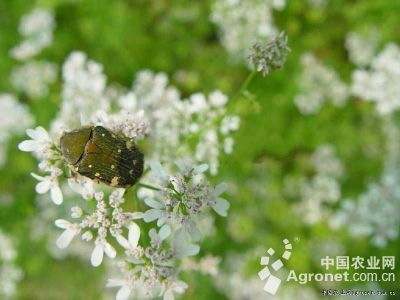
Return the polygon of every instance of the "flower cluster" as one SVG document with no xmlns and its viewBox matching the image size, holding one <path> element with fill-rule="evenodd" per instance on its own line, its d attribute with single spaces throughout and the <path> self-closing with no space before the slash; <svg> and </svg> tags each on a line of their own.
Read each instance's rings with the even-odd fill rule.
<svg viewBox="0 0 400 300">
<path fill-rule="evenodd" d="M 336 156 L 335 149 L 329 145 L 325 145 L 318 147 L 312 155 L 311 159 L 315 172 L 314 176 L 306 180 L 303 179 L 300 190 L 301 202 L 296 207 L 296 211 L 302 216 L 305 223 L 308 224 L 313 224 L 326 217 L 328 213 L 327 209 L 327 205 L 337 202 L 341 196 L 341 188 L 339 180 L 343 174 L 344 170 L 342 163 Z"/>
<path fill-rule="evenodd" d="M 22 42 L 11 50 L 11 56 L 21 61 L 26 60 L 36 55 L 45 48 L 49 46 L 53 39 L 53 32 L 55 25 L 53 13 L 45 9 L 39 8 L 32 11 L 28 14 L 22 17 L 18 29 L 23 38 L 24 38 Z"/>
<path fill-rule="evenodd" d="M 38 182 L 35 188 L 38 194 L 49 193 L 54 204 L 65 206 L 63 195 L 73 193 L 81 199 L 71 209 L 70 216 L 56 219 L 54 224 L 63 230 L 55 243 L 62 249 L 69 247 L 78 236 L 92 246 L 90 261 L 93 266 L 99 266 L 106 257 L 120 261 L 119 279 L 111 279 L 107 286 L 119 288 L 116 299 L 127 299 L 131 293 L 145 297 L 162 296 L 166 299 L 173 299 L 173 293 L 183 293 L 187 285 L 179 279 L 180 262 L 183 257 L 196 255 L 201 248 L 197 243 L 202 237 L 203 220 L 207 220 L 210 209 L 222 216 L 226 216 L 230 204 L 220 196 L 225 190 L 225 184 L 219 184 L 214 188 L 206 178 L 205 172 L 210 168 L 211 173 L 216 174 L 218 169 L 218 156 L 221 148 L 225 153 L 231 153 L 233 144 L 231 133 L 239 128 L 240 118 L 226 113 L 227 96 L 217 91 L 211 93 L 208 98 L 201 94 L 195 94 L 183 100 L 176 89 L 168 86 L 168 80 L 164 74 L 154 74 L 148 71 L 140 72 L 131 90 L 107 86 L 107 80 L 101 65 L 88 59 L 83 52 L 72 52 L 62 68 L 63 80 L 61 109 L 52 124 L 50 134 L 42 127 L 25 131 L 31 139 L 19 143 L 19 150 L 33 152 L 39 161 L 39 169 L 45 175 L 31 174 Z M 133 142 L 146 138 L 151 142 L 152 152 L 145 156 L 150 168 L 145 167 L 144 183 L 140 183 L 136 199 L 139 205 L 142 200 L 150 209 L 133 211 L 127 208 L 125 189 L 116 189 L 99 184 L 70 170 L 65 166 L 59 145 L 59 138 L 65 130 L 74 129 L 82 124 L 101 125 Z M 179 160 L 177 172 L 166 175 L 177 167 L 172 162 L 183 157 L 193 157 L 193 160 Z M 147 234 L 141 234 L 144 228 L 148 229 Z M 75 114 L 79 110 L 80 118 Z M 154 228 L 149 228 L 154 221 Z M 68 186 L 64 186 L 67 178 Z"/>
<path fill-rule="evenodd" d="M 230 115 L 226 113 L 227 96 L 219 91 L 214 91 L 207 97 L 200 93 L 193 94 L 187 99 L 182 99 L 175 88 L 168 86 L 168 79 L 164 73 L 155 74 L 149 71 L 141 71 L 134 83 L 132 92 L 119 100 L 122 110 L 133 113 L 133 109 L 143 110 L 149 124 L 150 136 L 154 150 L 154 155 L 150 158 L 161 161 L 175 161 L 194 152 L 194 158 L 199 162 L 204 162 L 209 165 L 211 174 L 217 174 L 219 165 L 219 156 L 221 151 L 230 154 L 233 150 L 234 141 L 231 134 L 239 129 L 240 119 L 237 115 Z"/>
<path fill-rule="evenodd" d="M 301 60 L 303 71 L 299 81 L 299 85 L 300 93 L 295 96 L 294 102 L 302 114 L 308 115 L 317 113 L 321 109 L 325 102 L 330 102 L 334 105 L 339 107 L 344 105 L 348 99 L 349 93 L 348 87 L 340 79 L 333 69 L 327 67 L 322 64 L 318 60 L 313 54 L 308 53 L 303 55 Z"/>
<path fill-rule="evenodd" d="M 192 258 L 185 258 L 182 263 L 182 269 L 186 271 L 196 271 L 201 273 L 202 274 L 208 274 L 212 276 L 217 276 L 219 271 L 219 266 L 221 259 L 221 258 L 211 255 L 207 255 L 203 257 L 198 261 Z"/>
<path fill-rule="evenodd" d="M 373 59 L 370 65 L 370 69 L 359 69 L 353 72 L 352 77 L 352 81 L 353 81 L 351 89 L 353 94 L 354 95 L 368 101 L 372 101 L 376 102 L 376 110 L 381 114 L 388 114 L 400 107 L 400 87 L 399 83 L 400 69 L 400 50 L 399 46 L 393 43 L 390 43 Z"/>
<path fill-rule="evenodd" d="M 82 239 L 89 242 L 93 239 L 95 244 L 91 257 L 91 262 L 93 266 L 98 266 L 102 263 L 104 253 L 111 258 L 116 258 L 116 251 L 107 240 L 110 235 L 118 240 L 123 238 L 121 235 L 124 227 L 129 227 L 129 234 L 133 235 L 133 230 L 140 231 L 135 223 L 131 222 L 134 216 L 123 211 L 120 206 L 124 203 L 123 195 L 125 190 L 121 189 L 114 190 L 105 201 L 103 192 L 95 192 L 91 181 L 85 178 L 70 178 L 71 187 L 77 191 L 89 201 L 95 202 L 95 209 L 93 212 L 85 211 L 79 206 L 75 206 L 71 208 L 71 217 L 77 222 L 70 222 L 63 219 L 59 219 L 55 221 L 57 227 L 64 229 L 64 231 L 56 241 L 57 246 L 62 249 L 68 247 L 74 237 L 78 235 L 82 232 Z"/>
<path fill-rule="evenodd" d="M 260 1 L 256 0 L 239 0 L 235 1 L 225 0 L 216 0 L 212 7 L 211 20 L 218 26 L 220 35 L 221 42 L 234 59 L 239 60 L 245 60 L 248 55 L 249 46 L 256 39 L 265 40 L 277 34 L 277 30 L 274 25 L 273 16 L 273 9 L 282 10 L 285 6 L 285 0 Z"/>
<path fill-rule="evenodd" d="M 76 239 L 66 248 L 60 249 L 55 242 L 59 238 L 60 230 L 55 226 L 49 226 L 49 224 L 53 224 L 54 220 L 62 218 L 66 219 L 70 217 L 72 207 L 76 206 L 75 203 L 77 194 L 73 191 L 71 189 L 67 183 L 61 184 L 61 189 L 63 192 L 65 205 L 53 205 L 52 201 L 45 195 L 38 195 L 35 199 L 35 203 L 37 207 L 37 212 L 30 220 L 30 229 L 29 236 L 32 241 L 39 242 L 45 242 L 45 246 L 48 253 L 55 259 L 64 259 L 67 257 L 72 257 L 80 259 L 82 261 L 87 262 L 91 255 L 93 248 L 90 244 L 80 239 Z"/>
<path fill-rule="evenodd" d="M 210 172 L 214 175 L 218 172 L 220 151 L 229 154 L 233 151 L 234 142 L 232 134 L 239 129 L 240 121 L 239 116 L 226 114 L 228 98 L 219 91 L 214 91 L 207 97 L 200 93 L 193 94 L 187 99 L 182 99 L 177 88 L 169 86 L 167 76 L 162 73 L 155 74 L 150 71 L 139 72 L 131 90 L 115 89 L 107 85 L 107 80 L 101 65 L 88 59 L 83 52 L 72 52 L 64 64 L 63 69 L 64 83 L 62 105 L 57 117 L 52 124 L 51 136 L 58 137 L 66 130 L 75 128 L 82 124 L 94 124 L 101 125 L 135 139 L 139 139 L 148 136 L 154 150 L 151 159 L 162 161 L 174 161 L 182 157 L 191 156 L 193 152 L 197 161 L 207 163 L 210 167 Z M 75 114 L 76 110 L 80 112 L 80 123 Z"/>
<path fill-rule="evenodd" d="M 23 38 L 22 42 L 11 50 L 11 56 L 18 60 L 24 61 L 35 56 L 51 44 L 53 37 L 53 32 L 55 25 L 53 12 L 43 9 L 38 9 L 40 8 L 32 10 L 29 14 L 22 16 L 19 26 L 19 32 Z"/>
<path fill-rule="evenodd" d="M 64 172 L 59 168 L 61 164 L 60 150 L 50 137 L 47 131 L 42 127 L 37 127 L 34 129 L 27 129 L 26 133 L 32 139 L 21 142 L 17 147 L 22 151 L 33 152 L 36 157 L 40 160 L 39 169 L 43 172 L 49 173 L 45 176 L 40 176 L 32 172 L 32 176 L 40 182 L 36 186 L 36 192 L 39 194 L 44 194 L 50 191 L 52 201 L 56 204 L 61 204 L 63 200 L 63 196 L 59 184 L 58 176 L 59 178 Z"/>
<path fill-rule="evenodd" d="M 14 67 L 11 73 L 10 80 L 13 87 L 18 91 L 22 92 L 31 99 L 38 99 L 46 97 L 49 93 L 49 85 L 55 82 L 57 78 L 57 65 L 53 63 L 43 60 L 35 60 L 34 57 L 38 55 L 44 48 L 49 47 L 52 41 L 52 37 L 55 26 L 54 16 L 52 12 L 45 9 L 37 8 L 28 14 L 23 16 L 20 21 L 19 28 L 19 33 L 23 36 L 24 40 L 10 51 L 10 56 L 24 63 Z"/>
<path fill-rule="evenodd" d="M 358 33 L 354 32 L 349 32 L 346 36 L 345 44 L 348 54 L 350 61 L 359 67 L 363 67 L 368 66 L 371 62 L 376 51 L 378 44 L 379 40 L 379 36 L 377 32 L 371 29 L 366 35 L 362 35 Z"/>
<path fill-rule="evenodd" d="M 161 226 L 166 223 L 172 223 L 177 230 L 183 231 L 185 236 L 189 238 L 193 241 L 198 241 L 201 235 L 194 221 L 194 217 L 204 211 L 208 207 L 212 208 L 215 212 L 222 216 L 226 217 L 229 204 L 226 200 L 219 197 L 226 189 L 226 184 L 221 184 L 211 190 L 210 184 L 201 176 L 209 167 L 205 164 L 195 167 L 189 162 L 185 161 L 181 161 L 177 163 L 180 172 L 173 176 L 168 176 L 166 172 L 159 163 L 153 161 L 150 165 L 152 171 L 157 177 L 160 193 L 151 193 L 145 199 L 145 203 L 152 208 L 145 212 L 143 218 L 145 222 L 151 222 L 157 220 L 157 225 Z"/>
<path fill-rule="evenodd" d="M 108 111 L 110 107 L 110 101 L 105 97 L 106 81 L 106 77 L 103 73 L 103 66 L 87 58 L 86 54 L 82 52 L 72 52 L 64 63 L 62 69 L 62 74 L 63 82 L 61 107 L 57 116 L 52 124 L 51 133 L 56 137 L 61 136 L 62 132 L 66 130 L 74 129 L 83 123 L 87 123 L 93 119 L 93 115 L 99 110 L 103 110 Z M 80 114 L 78 119 L 76 115 L 77 111 Z"/>
<path fill-rule="evenodd" d="M 16 292 L 16 285 L 19 280 L 21 280 L 23 273 L 15 264 L 16 253 L 12 243 L 8 236 L 0 230 L 0 297 L 3 299 L 12 299 Z"/>
<path fill-rule="evenodd" d="M 2 116 L 0 119 L 0 167 L 4 165 L 7 155 L 6 156 L 8 142 L 13 135 L 19 135 L 23 133 L 26 128 L 32 125 L 34 120 L 27 107 L 19 102 L 14 96 L 7 94 L 0 94 L 0 111 L 2 112 Z"/>
<path fill-rule="evenodd" d="M 280 34 L 270 40 L 266 42 L 262 42 L 258 41 L 254 42 L 251 48 L 249 58 L 250 63 L 257 71 L 262 73 L 264 76 L 270 72 L 271 70 L 280 69 L 282 68 L 286 60 L 287 52 L 290 50 L 287 44 L 287 37 L 283 31 Z"/>
<path fill-rule="evenodd" d="M 367 236 L 370 237 L 373 244 L 379 247 L 385 247 L 388 241 L 397 239 L 399 232 L 399 226 L 400 224 L 397 213 L 400 208 L 400 174 L 399 170 L 400 160 L 400 145 L 399 141 L 400 137 L 400 133 L 398 129 L 391 119 L 384 121 L 384 133 L 386 134 L 387 142 L 386 148 L 387 158 L 384 170 L 378 182 L 372 182 L 368 184 L 366 191 L 357 197 L 357 199 L 346 199 L 336 213 L 330 220 L 331 226 L 335 228 L 345 227 L 353 237 Z"/>
<path fill-rule="evenodd" d="M 53 83 L 57 78 L 57 66 L 53 63 L 45 61 L 31 61 L 19 66 L 15 67 L 12 71 L 11 76 L 11 82 L 15 89 L 24 93 L 29 97 L 33 99 L 43 98 L 48 95 L 49 91 L 49 85 Z"/>
<path fill-rule="evenodd" d="M 203 94 L 195 94 L 191 96 L 189 100 L 182 109 L 181 115 L 183 116 L 185 112 L 189 112 L 189 118 L 187 126 L 189 130 L 185 132 L 185 139 L 189 139 L 193 136 L 199 136 L 195 150 L 195 157 L 198 162 L 206 162 L 210 167 L 210 173 L 215 176 L 218 172 L 219 164 L 219 153 L 222 149 L 225 154 L 231 154 L 233 150 L 234 141 L 231 134 L 239 129 L 240 123 L 240 118 L 235 115 L 227 115 L 225 106 L 228 100 L 225 95 L 218 91 L 214 91 L 209 96 L 207 100 Z"/>
<path fill-rule="evenodd" d="M 199 246 L 193 243 L 200 240 L 201 234 L 196 225 L 196 215 L 204 213 L 207 208 L 211 208 L 221 215 L 226 216 L 230 204 L 219 196 L 225 191 L 225 185 L 221 184 L 214 188 L 205 179 L 203 174 L 208 168 L 207 164 L 193 167 L 188 161 L 178 162 L 180 172 L 170 177 L 159 163 L 151 162 L 151 168 L 155 177 L 156 188 L 153 183 L 142 185 L 151 189 L 146 192 L 141 188 L 140 194 L 150 209 L 143 212 L 127 212 L 123 208 L 125 189 L 114 189 L 106 199 L 105 192 L 91 180 L 76 174 L 68 180 L 70 188 L 78 194 L 85 200 L 83 204 L 72 207 L 70 216 L 72 220 L 59 219 L 55 221 L 56 226 L 64 230 L 56 242 L 57 246 L 62 249 L 68 247 L 74 238 L 79 235 L 85 241 L 95 243 L 91 256 L 91 262 L 93 266 L 99 266 L 102 262 L 105 253 L 109 258 L 116 258 L 117 251 L 109 240 L 116 240 L 125 251 L 124 264 L 131 266 L 124 280 L 110 280 L 109 286 L 120 286 L 117 299 L 126 299 L 132 291 L 140 287 L 148 287 L 146 296 L 154 297 L 157 293 L 163 295 L 165 299 L 170 299 L 172 292 L 183 292 L 185 285 L 178 278 L 179 269 L 175 266 L 178 260 L 184 257 L 195 255 L 199 252 Z M 39 152 L 43 158 L 39 168 L 51 174 L 43 177 L 32 173 L 39 182 L 36 187 L 37 192 L 41 194 L 50 191 L 52 200 L 56 204 L 61 204 L 63 199 L 59 182 L 59 178 L 64 172 L 48 159 L 51 154 L 58 155 L 54 151 L 54 144 L 49 143 L 49 137 L 42 127 L 35 130 L 28 130 L 28 134 L 37 139 L 21 142 L 20 149 Z M 154 228 L 149 230 L 150 244 L 145 247 L 139 246 L 140 228 L 134 221 L 142 218 L 144 222 L 149 223 L 157 220 L 159 230 Z M 125 239 L 125 232 L 129 234 Z M 45 141 L 44 145 L 40 142 Z"/>
</svg>

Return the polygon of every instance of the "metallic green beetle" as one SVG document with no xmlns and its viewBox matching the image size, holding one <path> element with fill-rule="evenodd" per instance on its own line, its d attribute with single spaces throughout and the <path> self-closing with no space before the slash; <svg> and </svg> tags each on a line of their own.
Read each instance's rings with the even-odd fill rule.
<svg viewBox="0 0 400 300">
<path fill-rule="evenodd" d="M 70 132 L 65 132 L 60 139 L 61 150 L 66 161 L 71 167 L 73 171 L 90 178 L 104 183 L 113 187 L 122 187 L 126 188 L 135 184 L 143 173 L 144 159 L 142 153 L 133 142 L 122 137 L 101 126 L 90 126 L 79 128 Z"/>
</svg>

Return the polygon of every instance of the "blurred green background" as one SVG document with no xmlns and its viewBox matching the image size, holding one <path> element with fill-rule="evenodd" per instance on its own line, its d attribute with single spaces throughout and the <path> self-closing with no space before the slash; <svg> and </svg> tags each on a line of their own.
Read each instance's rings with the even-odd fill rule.
<svg viewBox="0 0 400 300">
<path fill-rule="evenodd" d="M 298 91 L 297 80 L 301 73 L 300 56 L 310 50 L 322 61 L 333 68 L 345 81 L 349 81 L 353 67 L 349 62 L 344 45 L 345 36 L 349 32 L 375 26 L 379 28 L 382 44 L 400 41 L 400 1 L 361 0 L 357 1 L 331 0 L 325 9 L 312 8 L 304 1 L 288 1 L 285 10 L 274 12 L 275 25 L 287 33 L 291 50 L 284 68 L 265 77 L 257 76 L 249 87 L 252 97 L 240 97 L 229 104 L 230 111 L 239 114 L 242 119 L 233 155 L 221 157 L 221 169 L 214 182 L 226 181 L 237 188 L 227 197 L 231 205 L 228 219 L 216 218 L 217 233 L 203 242 L 201 254 L 212 253 L 223 258 L 230 252 L 245 253 L 256 248 L 281 247 L 282 238 L 288 237 L 294 244 L 293 257 L 289 264 L 291 268 L 303 272 L 317 271 L 319 264 L 314 257 L 323 257 L 324 253 L 313 254 L 319 246 L 333 241 L 344 249 L 343 253 L 350 256 L 395 255 L 399 253 L 400 241 L 390 241 L 384 249 L 373 246 L 367 237 L 354 240 L 345 230 L 333 231 L 323 220 L 312 226 L 306 226 L 292 207 L 297 200 L 284 194 L 285 178 L 292 176 L 312 177 L 314 171 L 307 159 L 319 145 L 332 144 L 346 169 L 345 175 L 341 181 L 342 198 L 355 197 L 365 190 L 367 181 L 379 180 L 384 161 L 382 125 L 371 103 L 353 99 L 342 109 L 326 104 L 317 115 L 303 116 L 294 105 L 293 99 Z M 15 93 L 10 84 L 9 75 L 17 62 L 9 56 L 9 50 L 19 42 L 18 25 L 20 17 L 36 7 L 51 8 L 55 14 L 56 27 L 52 45 L 42 51 L 39 57 L 61 65 L 71 51 L 78 50 L 86 52 L 90 58 L 102 64 L 109 81 L 129 87 L 136 72 L 145 69 L 166 72 L 184 96 L 199 91 L 206 93 L 218 89 L 233 97 L 249 73 L 245 64 L 233 63 L 219 41 L 217 27 L 209 21 L 212 1 L 177 0 L 173 1 L 62 1 L 50 0 L 46 1 L 0 0 L 0 92 Z M 0 193 L 12 195 L 14 202 L 0 207 L 0 227 L 13 238 L 18 255 L 17 263 L 25 274 L 17 289 L 17 299 L 100 299 L 104 294 L 104 278 L 101 270 L 92 268 L 87 261 L 71 258 L 61 260 L 53 259 L 46 249 L 46 237 L 36 240 L 29 239 L 32 221 L 40 209 L 35 203 L 35 180 L 28 174 L 36 169 L 36 159 L 17 150 L 17 145 L 24 137 L 14 137 L 8 146 L 8 160 L 0 172 Z M 59 109 L 61 80 L 57 80 L 44 100 L 33 101 L 21 93 L 17 94 L 20 101 L 27 104 L 36 119 L 36 124 L 47 127 Z M 182 299 L 228 299 L 213 285 L 213 278 L 203 275 L 187 273 L 184 278 L 190 286 Z M 246 273 L 255 276 L 259 270 L 259 257 L 250 258 Z M 381 289 L 398 290 L 398 284 L 381 284 Z M 183 70 L 189 75 L 183 78 L 177 75 Z M 309 285 L 319 291 L 317 284 L 313 283 Z"/>
</svg>

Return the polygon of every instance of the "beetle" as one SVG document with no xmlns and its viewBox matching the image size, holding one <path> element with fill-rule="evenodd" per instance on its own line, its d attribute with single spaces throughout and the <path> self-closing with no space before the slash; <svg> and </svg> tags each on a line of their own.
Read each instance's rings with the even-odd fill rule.
<svg viewBox="0 0 400 300">
<path fill-rule="evenodd" d="M 65 133 L 61 136 L 60 143 L 62 154 L 65 160 L 70 167 L 72 171 L 110 186 L 127 188 L 135 184 L 141 176 L 143 172 L 144 162 L 144 156 L 135 143 L 109 130 L 102 126 L 86 126 Z"/>
</svg>

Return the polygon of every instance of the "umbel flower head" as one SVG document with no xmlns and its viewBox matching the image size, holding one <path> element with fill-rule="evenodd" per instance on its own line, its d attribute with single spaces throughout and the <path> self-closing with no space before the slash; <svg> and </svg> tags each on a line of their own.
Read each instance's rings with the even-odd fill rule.
<svg viewBox="0 0 400 300">
<path fill-rule="evenodd" d="M 272 70 L 281 69 L 286 61 L 287 53 L 291 50 L 288 46 L 288 39 L 287 35 L 283 32 L 266 42 L 256 40 L 251 47 L 250 51 L 249 60 L 250 64 L 259 72 L 261 72 L 264 76 Z"/>
<path fill-rule="evenodd" d="M 209 174 L 217 174 L 219 161 L 218 157 L 221 150 L 228 154 L 232 152 L 233 138 L 231 134 L 239 128 L 240 120 L 238 116 L 227 114 L 226 104 L 229 99 L 218 90 L 207 97 L 202 94 L 194 94 L 185 102 L 176 89 L 168 86 L 165 74 L 154 74 L 148 71 L 140 73 L 131 91 L 114 91 L 108 86 L 100 64 L 89 60 L 84 53 L 73 52 L 62 69 L 64 81 L 61 108 L 49 131 L 41 127 L 26 130 L 30 139 L 19 143 L 19 150 L 32 152 L 39 161 L 39 172 L 31 175 L 38 180 L 35 191 L 39 194 L 50 193 L 53 203 L 62 207 L 73 203 L 70 214 L 54 217 L 54 224 L 62 230 L 55 243 L 60 249 L 68 248 L 80 238 L 88 244 L 90 261 L 95 268 L 110 259 L 122 263 L 117 274 L 111 276 L 108 286 L 119 288 L 115 297 L 121 300 L 128 299 L 131 293 L 141 299 L 160 297 L 173 300 L 175 294 L 182 294 L 188 285 L 180 280 L 181 260 L 185 257 L 198 255 L 203 231 L 202 217 L 209 216 L 211 210 L 224 217 L 228 215 L 229 202 L 221 197 L 226 187 L 224 183 L 214 187 L 208 179 Z M 61 141 L 66 132 L 76 132 L 86 141 L 87 128 L 105 128 L 111 136 L 126 141 L 127 149 L 144 138 L 152 145 L 150 153 L 146 153 L 143 177 L 134 189 L 138 188 L 136 196 L 125 191 L 130 186 L 96 179 L 107 166 L 118 171 L 117 164 L 101 165 L 111 157 L 92 161 L 88 168 L 96 169 L 94 173 L 86 173 L 67 161 L 68 148 Z M 133 200 L 147 206 L 138 205 L 136 211 L 128 210 L 128 203 Z M 108 136 L 105 131 L 96 136 L 89 134 L 89 138 L 99 141 Z M 90 153 L 95 149 L 72 139 L 81 148 Z M 81 123 L 76 115 L 76 110 L 81 114 Z M 125 175 L 118 172 L 118 182 Z M 135 164 L 136 160 L 126 160 Z"/>
</svg>

